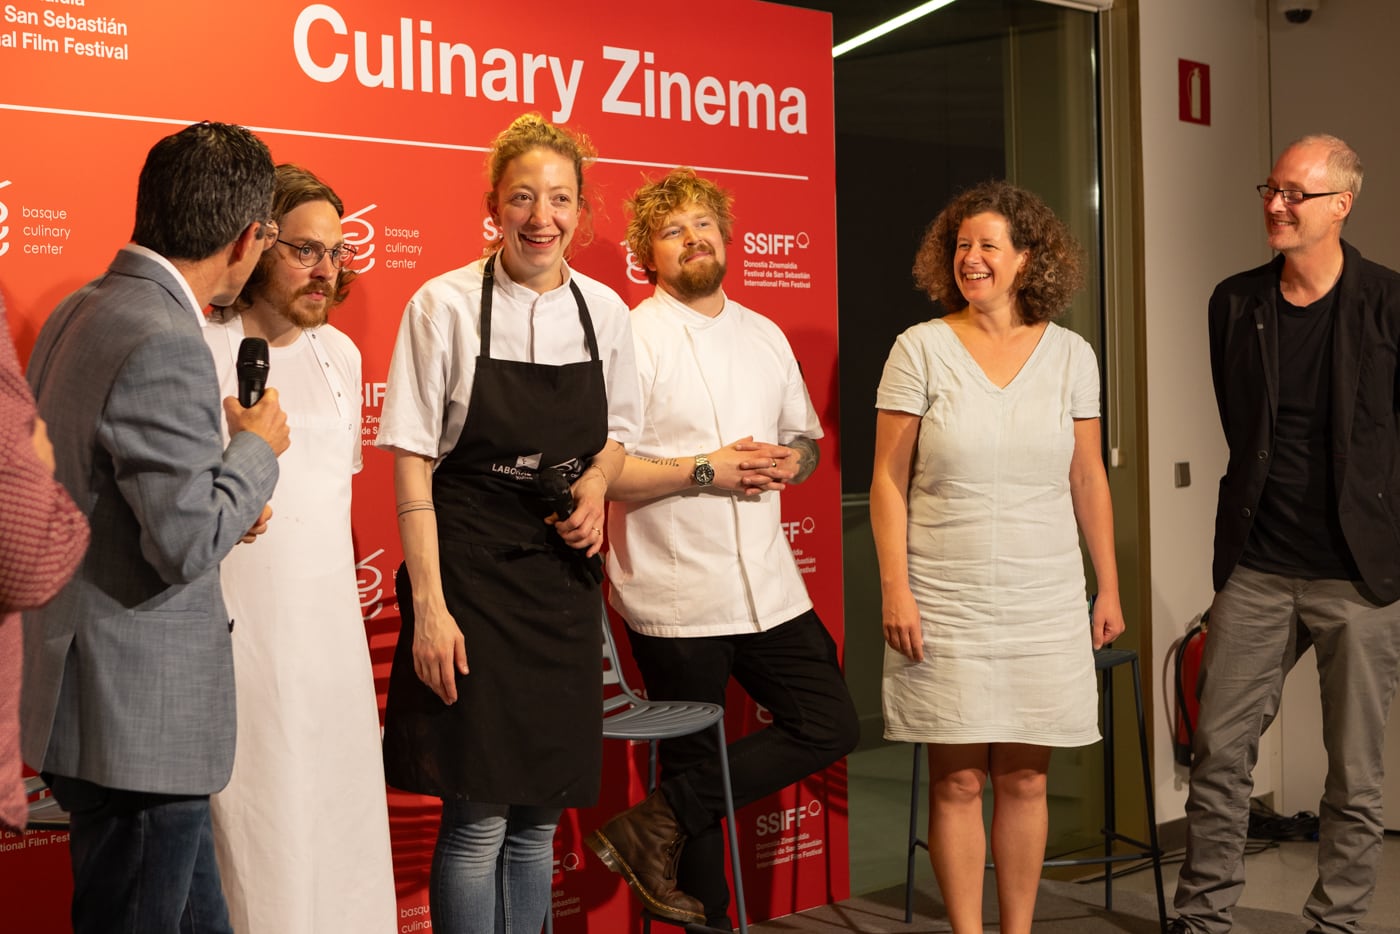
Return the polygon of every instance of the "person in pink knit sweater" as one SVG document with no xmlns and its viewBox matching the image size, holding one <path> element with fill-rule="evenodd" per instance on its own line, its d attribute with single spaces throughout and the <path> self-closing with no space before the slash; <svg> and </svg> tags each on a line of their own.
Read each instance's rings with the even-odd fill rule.
<svg viewBox="0 0 1400 934">
<path fill-rule="evenodd" d="M 0 297 L 0 828 L 21 832 L 26 824 L 27 809 L 18 739 L 20 682 L 23 651 L 19 611 L 44 605 L 68 581 L 84 555 L 89 539 L 88 524 L 63 487 L 53 478 L 54 454 L 10 339 L 4 305 Z"/>
</svg>

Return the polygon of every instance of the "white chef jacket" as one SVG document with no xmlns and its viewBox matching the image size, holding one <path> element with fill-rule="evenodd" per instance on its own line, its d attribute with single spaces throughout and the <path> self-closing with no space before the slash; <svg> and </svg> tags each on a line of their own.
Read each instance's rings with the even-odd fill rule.
<svg viewBox="0 0 1400 934">
<path fill-rule="evenodd" d="M 610 504 L 608 569 L 612 604 L 636 632 L 661 637 L 743 634 L 771 629 L 813 607 L 781 525 L 780 494 L 772 491 L 751 497 L 698 487 L 650 501 Z M 659 288 L 631 313 L 643 407 L 642 431 L 633 454 L 664 458 L 707 453 L 750 435 L 758 442 L 786 444 L 799 437 L 820 438 L 823 433 L 788 341 L 775 323 L 729 299 L 717 317 L 701 315 Z"/>
<path fill-rule="evenodd" d="M 434 458 L 438 464 L 456 445 L 465 424 L 480 347 L 480 309 L 484 258 L 429 280 L 411 298 L 403 315 L 391 360 L 377 446 Z M 590 360 L 574 297 L 567 282 L 543 295 L 512 281 L 499 260 L 493 269 L 496 285 L 492 311 L 491 356 L 495 359 L 559 365 Z M 591 316 L 604 373 L 608 407 L 608 437 L 630 450 L 636 440 L 640 419 L 634 351 L 626 305 L 612 289 L 570 268 L 567 279 L 578 284 Z"/>
<path fill-rule="evenodd" d="M 381 934 L 394 929 L 397 912 L 376 692 L 360 604 L 351 524 L 352 474 L 361 470 L 361 355 L 351 340 L 330 324 L 299 332 L 292 345 L 269 348 L 268 384 L 277 388 L 291 434 L 291 446 L 279 457 L 280 475 L 271 503 L 273 516 L 266 532 L 253 543 L 237 545 L 221 563 L 221 588 L 231 620 L 237 708 L 237 752 L 228 786 L 210 799 L 216 854 L 232 927 L 243 934 L 322 930 L 345 934 Z M 241 314 L 224 323 L 212 323 L 204 330 L 225 396 L 237 394 L 236 358 L 244 332 Z"/>
</svg>

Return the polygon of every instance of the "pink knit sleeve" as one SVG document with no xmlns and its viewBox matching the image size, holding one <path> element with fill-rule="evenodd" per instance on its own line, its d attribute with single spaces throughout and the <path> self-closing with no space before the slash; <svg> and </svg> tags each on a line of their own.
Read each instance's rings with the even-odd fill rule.
<svg viewBox="0 0 1400 934">
<path fill-rule="evenodd" d="M 3 310 L 0 306 L 0 614 L 41 606 L 54 596 L 75 571 L 87 547 L 89 532 L 86 520 L 34 451 L 31 439 L 36 417 L 34 402 L 19 367 Z"/>
</svg>

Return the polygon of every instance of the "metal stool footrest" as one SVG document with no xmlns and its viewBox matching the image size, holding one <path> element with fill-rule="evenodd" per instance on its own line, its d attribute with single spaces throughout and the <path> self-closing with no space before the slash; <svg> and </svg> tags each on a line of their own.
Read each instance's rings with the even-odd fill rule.
<svg viewBox="0 0 1400 934">
<path fill-rule="evenodd" d="M 1139 656 L 1135 650 L 1104 648 L 1095 652 L 1095 668 L 1102 676 L 1101 706 L 1103 719 L 1104 825 L 1101 832 L 1105 852 L 1101 856 L 1045 860 L 1043 865 L 1049 867 L 1104 865 L 1105 909 L 1112 910 L 1112 863 L 1152 860 L 1160 930 L 1166 934 L 1167 918 L 1161 870 L 1161 850 L 1157 835 L 1155 806 L 1146 727 L 1143 710 Z M 1149 836 L 1150 840 L 1145 843 L 1119 833 L 1116 828 L 1113 721 L 1113 669 L 1126 663 L 1131 667 Z M 924 743 L 914 743 L 905 898 L 905 923 L 912 923 L 916 853 L 920 849 L 928 850 L 928 843 L 919 836 L 920 772 Z M 1113 853 L 1114 842 L 1135 848 L 1131 853 Z"/>
</svg>

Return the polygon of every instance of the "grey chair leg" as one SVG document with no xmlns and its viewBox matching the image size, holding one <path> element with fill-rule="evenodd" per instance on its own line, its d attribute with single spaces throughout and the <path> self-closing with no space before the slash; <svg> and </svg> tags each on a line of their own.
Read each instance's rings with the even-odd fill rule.
<svg viewBox="0 0 1400 934">
<path fill-rule="evenodd" d="M 1105 909 L 1112 911 L 1113 864 L 1111 860 L 1116 832 L 1116 800 L 1114 734 L 1114 696 L 1113 667 L 1103 669 L 1102 690 L 1103 718 L 1103 735 L 1102 758 L 1104 798 L 1104 849 Z"/>
<path fill-rule="evenodd" d="M 647 789 L 649 794 L 656 791 L 659 786 L 659 740 L 651 738 L 648 742 L 648 778 Z M 642 921 L 642 934 L 651 934 L 652 915 L 644 910 L 641 915 Z"/>
<path fill-rule="evenodd" d="M 737 915 L 740 934 L 748 934 L 747 912 L 742 877 L 737 831 L 738 824 L 735 816 L 724 726 L 722 718 L 716 725 L 720 749 L 721 768 L 726 811 L 726 832 L 728 837 Z"/>
<path fill-rule="evenodd" d="M 1155 801 L 1143 707 L 1139 658 L 1135 656 L 1131 661 L 1143 777 L 1145 789 L 1145 800 L 1148 816 L 1149 843 L 1152 854 L 1152 860 L 1161 934 L 1167 934 L 1167 915 L 1161 867 L 1162 851 L 1159 842 L 1155 810 Z"/>
<path fill-rule="evenodd" d="M 720 762 L 725 806 L 726 832 L 733 875 L 734 894 L 740 934 L 748 934 L 747 911 L 740 864 L 740 851 L 737 836 L 737 821 L 734 808 L 726 736 L 723 721 L 715 723 L 720 752 Z M 655 791 L 658 785 L 658 741 L 652 740 L 649 744 L 649 791 Z M 644 910 L 641 915 L 643 934 L 649 934 L 653 917 Z"/>
<path fill-rule="evenodd" d="M 924 749 L 924 744 L 916 742 L 913 746 L 913 759 L 911 785 L 910 808 L 905 897 L 905 923 L 911 923 L 913 918 L 913 906 L 915 886 L 916 858 L 917 851 L 922 845 L 926 850 L 927 844 L 918 835 L 919 829 L 918 822 L 920 806 L 920 781 L 921 761 Z"/>
</svg>

